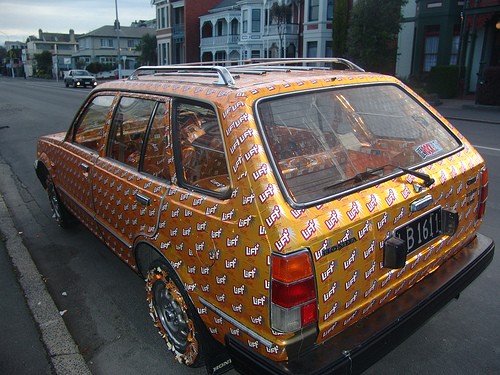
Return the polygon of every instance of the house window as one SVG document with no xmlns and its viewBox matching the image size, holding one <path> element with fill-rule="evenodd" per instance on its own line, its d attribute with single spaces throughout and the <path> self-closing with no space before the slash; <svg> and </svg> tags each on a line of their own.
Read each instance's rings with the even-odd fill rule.
<svg viewBox="0 0 500 375">
<path fill-rule="evenodd" d="M 253 9 L 252 12 L 252 32 L 260 32 L 261 14 L 261 13 L 260 9 Z"/>
<path fill-rule="evenodd" d="M 333 54 L 332 41 L 326 41 L 325 50 L 325 57 L 333 57 Z"/>
<path fill-rule="evenodd" d="M 168 52 L 167 48 L 167 44 L 166 43 L 162 43 L 161 46 L 161 59 L 162 59 L 160 63 L 165 65 L 169 63 L 169 59 L 167 54 Z"/>
<path fill-rule="evenodd" d="M 327 7 L 327 20 L 333 20 L 333 11 L 334 7 L 333 0 L 328 0 Z"/>
<path fill-rule="evenodd" d="M 262 57 L 260 55 L 260 50 L 252 50 L 251 53 L 251 57 L 254 58 L 258 58 Z"/>
<path fill-rule="evenodd" d="M 159 18 L 158 22 L 159 26 L 159 29 L 163 29 L 166 28 L 166 8 L 160 8 L 159 11 Z"/>
<path fill-rule="evenodd" d="M 218 20 L 216 24 L 216 36 L 223 36 L 224 34 L 224 30 L 223 26 L 224 26 L 223 20 Z"/>
<path fill-rule="evenodd" d="M 80 39 L 79 42 L 79 49 L 82 50 L 90 48 L 88 46 L 88 39 L 86 38 L 82 39 Z"/>
<path fill-rule="evenodd" d="M 439 25 L 435 26 L 428 26 L 425 33 L 424 38 L 424 51 L 423 72 L 429 72 L 433 66 L 437 65 L 438 54 L 439 44 Z"/>
<path fill-rule="evenodd" d="M 242 20 L 243 18 L 242 25 L 242 31 L 243 33 L 247 33 L 248 31 L 248 10 L 243 10 L 242 15 Z"/>
<path fill-rule="evenodd" d="M 318 42 L 316 41 L 310 41 L 312 42 L 307 42 L 307 57 L 317 57 L 317 48 Z"/>
<path fill-rule="evenodd" d="M 101 48 L 113 48 L 114 46 L 114 40 L 112 39 L 100 39 Z"/>
<path fill-rule="evenodd" d="M 319 0 L 310 0 L 309 7 L 309 15 L 308 20 L 311 21 L 318 21 L 319 17 Z"/>
<path fill-rule="evenodd" d="M 234 19 L 231 22 L 231 35 L 238 35 L 239 33 L 239 25 L 238 20 Z"/>
<path fill-rule="evenodd" d="M 106 57 L 102 56 L 99 58 L 99 62 L 103 64 L 116 64 L 116 57 Z"/>
</svg>

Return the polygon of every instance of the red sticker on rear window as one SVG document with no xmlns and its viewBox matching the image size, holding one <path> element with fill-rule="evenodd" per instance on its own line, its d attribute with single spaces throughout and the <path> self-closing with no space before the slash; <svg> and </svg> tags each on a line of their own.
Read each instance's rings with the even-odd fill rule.
<svg viewBox="0 0 500 375">
<path fill-rule="evenodd" d="M 442 147 L 437 140 L 433 140 L 431 141 L 423 144 L 419 146 L 415 149 L 415 152 L 423 159 L 425 159 L 438 153 L 444 149 Z"/>
</svg>

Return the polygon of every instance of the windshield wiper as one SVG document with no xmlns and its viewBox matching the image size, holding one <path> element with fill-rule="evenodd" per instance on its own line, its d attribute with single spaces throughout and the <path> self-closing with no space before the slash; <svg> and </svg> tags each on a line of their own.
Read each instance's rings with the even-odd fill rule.
<svg viewBox="0 0 500 375">
<path fill-rule="evenodd" d="M 404 172 L 412 175 L 420 179 L 424 182 L 424 187 L 429 187 L 436 181 L 427 174 L 419 172 L 389 163 L 375 168 L 370 168 L 368 167 L 366 171 L 359 173 L 352 177 L 347 179 L 325 187 L 323 190 L 330 190 L 342 185 L 352 182 L 357 183 L 362 182 L 366 180 L 371 177 L 381 177 L 376 173 L 384 170 L 386 167 L 392 167 L 396 169 L 399 169 Z"/>
<path fill-rule="evenodd" d="M 428 188 L 429 187 L 435 182 L 435 179 L 434 179 L 428 175 L 428 174 L 416 171 L 406 168 L 403 167 L 390 164 L 385 165 L 387 166 L 391 166 L 395 168 L 399 169 L 406 173 L 414 176 L 424 181 L 424 186 Z"/>
</svg>

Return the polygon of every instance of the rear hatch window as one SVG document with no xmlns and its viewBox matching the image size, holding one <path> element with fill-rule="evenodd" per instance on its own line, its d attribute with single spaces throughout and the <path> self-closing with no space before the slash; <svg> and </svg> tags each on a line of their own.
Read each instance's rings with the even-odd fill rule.
<svg viewBox="0 0 500 375">
<path fill-rule="evenodd" d="M 299 205 L 315 204 L 335 196 L 347 194 L 368 185 L 373 185 L 402 171 L 396 167 L 416 169 L 457 150 L 461 145 L 460 140 L 419 103 L 399 86 L 388 84 L 333 88 L 296 94 L 276 96 L 262 100 L 257 105 L 257 117 L 267 140 L 267 147 L 279 172 L 279 179 L 289 199 Z"/>
</svg>

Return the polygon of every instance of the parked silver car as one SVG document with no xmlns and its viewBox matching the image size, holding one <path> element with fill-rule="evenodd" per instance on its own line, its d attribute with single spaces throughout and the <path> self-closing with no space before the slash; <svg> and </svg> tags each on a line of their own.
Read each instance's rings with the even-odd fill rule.
<svg viewBox="0 0 500 375">
<path fill-rule="evenodd" d="M 65 86 L 67 87 L 71 86 L 75 88 L 78 87 L 85 87 L 89 86 L 93 87 L 93 88 L 97 86 L 97 79 L 86 70 L 71 70 L 65 75 L 64 80 Z"/>
</svg>

